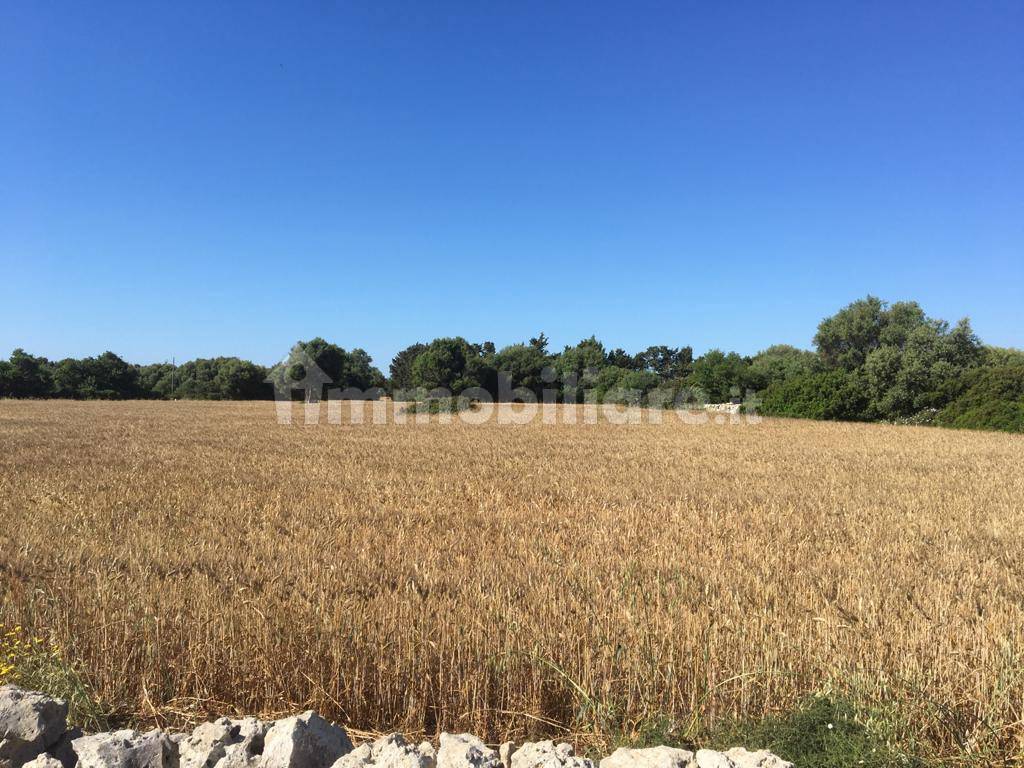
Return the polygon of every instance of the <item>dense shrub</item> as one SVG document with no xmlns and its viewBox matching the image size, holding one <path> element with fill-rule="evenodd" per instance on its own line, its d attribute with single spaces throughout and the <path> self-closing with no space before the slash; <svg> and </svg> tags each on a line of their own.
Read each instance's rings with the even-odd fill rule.
<svg viewBox="0 0 1024 768">
<path fill-rule="evenodd" d="M 936 422 L 942 425 L 962 428 L 999 430 L 1013 432 L 1024 432 L 1024 364 L 977 368 L 967 376 L 967 387 L 963 394 L 939 412 Z"/>
<path fill-rule="evenodd" d="M 763 414 L 800 418 L 835 420 L 862 420 L 868 403 L 863 386 L 856 374 L 837 369 L 820 373 L 804 374 L 770 385 L 762 397 L 761 410 Z"/>
<path fill-rule="evenodd" d="M 480 406 L 469 397 L 435 397 L 409 403 L 404 409 L 407 414 L 431 414 L 454 413 L 470 410 L 474 410 Z"/>
</svg>

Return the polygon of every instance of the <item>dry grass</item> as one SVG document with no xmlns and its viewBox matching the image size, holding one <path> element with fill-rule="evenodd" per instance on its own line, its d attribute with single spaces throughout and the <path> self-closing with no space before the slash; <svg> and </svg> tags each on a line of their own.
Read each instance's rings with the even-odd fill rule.
<svg viewBox="0 0 1024 768">
<path fill-rule="evenodd" d="M 1024 437 L 915 428 L 768 420 L 756 426 L 566 425 L 277 426 L 272 404 L 1 402 L 0 411 L 0 622 L 46 630 L 88 670 L 95 691 L 144 718 L 163 720 L 228 709 L 267 713 L 310 707 L 361 728 L 471 729 L 491 737 L 589 727 L 634 730 L 663 714 L 695 729 L 722 717 L 778 711 L 828 684 L 918 708 L 917 735 L 952 749 L 969 749 L 986 740 L 1009 752 L 1021 749 L 1024 696 Z"/>
</svg>

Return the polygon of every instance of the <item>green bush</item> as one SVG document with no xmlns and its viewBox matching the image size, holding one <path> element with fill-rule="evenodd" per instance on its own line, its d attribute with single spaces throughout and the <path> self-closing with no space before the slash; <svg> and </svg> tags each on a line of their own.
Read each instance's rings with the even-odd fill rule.
<svg viewBox="0 0 1024 768">
<path fill-rule="evenodd" d="M 761 412 L 766 415 L 782 416 L 798 418 L 836 420 L 863 420 L 868 398 L 856 374 L 837 369 L 825 372 L 804 374 L 771 384 L 762 397 Z"/>
<path fill-rule="evenodd" d="M 474 409 L 478 407 L 476 403 L 467 397 L 443 397 L 439 398 L 431 398 L 412 402 L 404 408 L 405 412 L 412 414 L 428 414 L 455 413 Z"/>
<path fill-rule="evenodd" d="M 967 387 L 963 394 L 939 412 L 935 421 L 941 425 L 962 428 L 997 430 L 1012 432 L 1024 432 L 1024 363 L 977 368 L 969 374 Z"/>
<path fill-rule="evenodd" d="M 867 768 L 894 768 L 898 766 L 920 766 L 924 763 L 914 755 L 890 745 L 892 734 L 883 732 L 881 728 L 869 728 L 857 718 L 855 707 L 847 700 L 826 696 L 814 696 L 792 711 L 762 720 L 729 722 L 719 727 L 711 736 L 712 746 L 718 750 L 741 745 L 751 750 L 766 749 L 801 767 L 826 768 L 848 768 L 852 766 Z"/>
</svg>

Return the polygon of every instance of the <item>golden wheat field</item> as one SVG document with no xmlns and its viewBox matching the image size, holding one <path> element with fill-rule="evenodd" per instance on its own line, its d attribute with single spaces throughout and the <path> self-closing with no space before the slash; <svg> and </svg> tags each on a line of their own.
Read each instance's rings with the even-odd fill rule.
<svg viewBox="0 0 1024 768">
<path fill-rule="evenodd" d="M 0 401 L 0 623 L 51 635 L 82 668 L 98 695 L 141 718 L 162 722 L 230 711 L 269 714 L 311 707 L 359 729 L 471 730 L 494 739 L 615 724 L 629 730 L 664 715 L 691 725 L 782 710 L 812 692 L 835 686 L 934 712 L 921 726 L 940 729 L 945 712 L 968 730 L 1018 741 L 1024 728 L 1024 437 L 909 427 L 765 420 L 758 424 L 693 426 L 670 418 L 659 424 L 424 424 L 281 426 L 270 403 Z"/>
</svg>

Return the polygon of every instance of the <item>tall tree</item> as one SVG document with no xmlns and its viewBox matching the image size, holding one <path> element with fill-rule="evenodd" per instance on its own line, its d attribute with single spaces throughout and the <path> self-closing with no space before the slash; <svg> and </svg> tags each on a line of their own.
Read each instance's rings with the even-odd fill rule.
<svg viewBox="0 0 1024 768">
<path fill-rule="evenodd" d="M 46 358 L 30 355 L 20 348 L 16 348 L 12 353 L 7 364 L 0 372 L 0 396 L 17 397 L 45 397 L 52 394 L 52 375 L 51 364 Z"/>
<path fill-rule="evenodd" d="M 412 386 L 427 390 L 444 389 L 457 394 L 468 388 L 484 386 L 486 382 L 481 359 L 481 350 L 475 347 L 461 337 L 436 338 L 415 359 L 412 366 Z"/>
<path fill-rule="evenodd" d="M 544 387 L 543 372 L 545 368 L 549 363 L 549 359 L 540 346 L 529 344 L 520 344 L 506 346 L 495 355 L 494 366 L 498 374 L 508 376 L 511 388 L 523 387 L 539 395 Z"/>
<path fill-rule="evenodd" d="M 416 357 L 426 349 L 428 345 L 417 342 L 398 352 L 391 361 L 389 369 L 390 375 L 390 386 L 393 394 L 400 390 L 407 390 L 413 387 L 412 367 Z"/>
<path fill-rule="evenodd" d="M 700 389 L 707 401 L 712 403 L 728 401 L 733 396 L 742 395 L 747 381 L 748 362 L 736 352 L 725 353 L 717 349 L 712 349 L 696 360 L 687 382 L 691 386 Z"/>
</svg>

